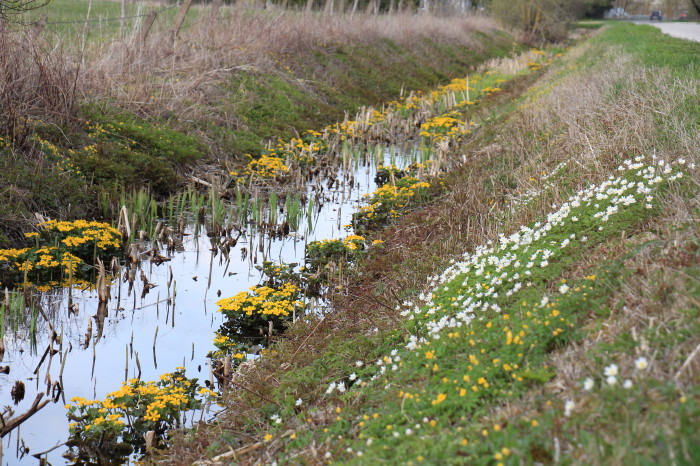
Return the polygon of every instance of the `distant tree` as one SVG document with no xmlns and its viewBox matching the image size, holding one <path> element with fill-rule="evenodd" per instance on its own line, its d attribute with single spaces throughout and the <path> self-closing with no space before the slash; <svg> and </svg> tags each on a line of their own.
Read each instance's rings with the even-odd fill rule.
<svg viewBox="0 0 700 466">
<path fill-rule="evenodd" d="M 39 8 L 47 4 L 51 0 L 0 0 L 0 20 L 10 21 L 14 17 L 27 11 Z"/>
<path fill-rule="evenodd" d="M 568 25 L 573 21 L 583 17 L 598 7 L 610 6 L 612 2 L 607 0 L 491 0 L 490 8 L 494 16 L 507 25 L 517 28 L 523 32 L 523 39 L 530 42 L 547 41 L 556 41 L 565 37 Z"/>
<path fill-rule="evenodd" d="M 696 11 L 699 16 L 700 14 L 700 0 L 689 0 L 689 1 L 691 5 Z"/>
<path fill-rule="evenodd" d="M 583 15 L 581 15 L 582 17 L 593 18 L 603 18 L 606 11 L 607 11 L 614 6 L 614 0 L 585 0 L 584 3 Z"/>
</svg>

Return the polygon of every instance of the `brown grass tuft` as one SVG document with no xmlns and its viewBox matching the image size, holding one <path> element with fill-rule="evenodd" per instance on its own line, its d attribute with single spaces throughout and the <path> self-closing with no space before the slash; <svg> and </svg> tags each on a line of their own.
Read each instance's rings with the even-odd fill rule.
<svg viewBox="0 0 700 466">
<path fill-rule="evenodd" d="M 60 47 L 50 47 L 47 43 L 27 35 L 19 35 L 0 28 L 0 111 L 0 134 L 7 135 L 13 144 L 19 146 L 27 146 L 35 123 L 39 120 L 45 120 L 59 124 L 68 120 L 73 114 L 78 69 L 68 58 Z"/>
</svg>

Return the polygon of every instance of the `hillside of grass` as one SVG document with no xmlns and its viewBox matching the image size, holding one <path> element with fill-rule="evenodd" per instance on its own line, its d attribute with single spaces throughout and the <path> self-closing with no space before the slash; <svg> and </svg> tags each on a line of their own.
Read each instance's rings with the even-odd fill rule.
<svg viewBox="0 0 700 466">
<path fill-rule="evenodd" d="M 571 49 L 536 78 L 520 79 L 473 112 L 480 130 L 451 156 L 460 163 L 443 178 L 446 194 L 425 208 L 406 215 L 392 227 L 370 237 L 384 242 L 355 267 L 350 284 L 331 297 L 333 312 L 296 321 L 266 356 L 236 373 L 233 388 L 221 401 L 225 409 L 213 421 L 178 436 L 159 460 L 168 464 L 348 463 L 457 464 L 698 464 L 700 453 L 696 440 L 700 405 L 700 283 L 700 170 L 699 44 L 663 36 L 656 28 L 622 23 L 608 25 Z"/>
<path fill-rule="evenodd" d="M 413 90 L 426 90 L 470 72 L 486 59 L 509 54 L 520 47 L 488 18 L 395 15 L 376 17 L 265 12 L 223 8 L 217 18 L 210 18 L 208 7 L 196 7 L 176 40 L 171 34 L 172 10 L 160 14 L 146 42 L 141 41 L 137 22 L 129 20 L 121 40 L 115 23 L 96 20 L 117 15 L 118 4 L 96 1 L 90 14 L 96 21 L 83 24 L 87 14 L 88 2 L 56 0 L 47 7 L 47 27 L 37 35 L 31 25 L 11 24 L 0 33 L 0 97 L 4 111 L 0 118 L 0 183 L 4 201 L 0 210 L 0 246 L 21 243 L 23 233 L 34 223 L 34 214 L 61 219 L 100 217 L 103 211 L 97 200 L 111 200 L 115 212 L 121 193 L 143 188 L 160 197 L 181 189 L 195 178 L 209 182 L 225 177 L 229 169 L 239 167 L 279 138 L 288 139 L 304 131 L 340 121 L 361 106 L 377 105 Z M 26 23 L 41 16 L 42 9 L 25 16 Z M 79 27 L 69 20 L 81 21 Z"/>
</svg>

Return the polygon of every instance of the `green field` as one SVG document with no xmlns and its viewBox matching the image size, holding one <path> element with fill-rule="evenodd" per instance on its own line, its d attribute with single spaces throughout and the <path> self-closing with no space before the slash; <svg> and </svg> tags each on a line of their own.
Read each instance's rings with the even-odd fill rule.
<svg viewBox="0 0 700 466">
<path fill-rule="evenodd" d="M 26 24 L 34 23 L 46 17 L 46 33 L 70 43 L 77 40 L 81 41 L 86 31 L 88 44 L 108 40 L 117 39 L 122 29 L 122 22 L 121 1 L 113 1 L 97 0 L 90 3 L 85 0 L 51 0 L 46 5 L 28 12 L 21 16 L 21 21 Z M 126 2 L 123 24 L 124 35 L 128 36 L 138 29 L 146 15 L 151 11 L 157 11 L 156 27 L 165 28 L 169 27 L 177 13 L 179 6 L 165 3 Z M 198 7 L 193 5 L 185 22 L 185 27 L 195 21 L 203 7 Z"/>
</svg>

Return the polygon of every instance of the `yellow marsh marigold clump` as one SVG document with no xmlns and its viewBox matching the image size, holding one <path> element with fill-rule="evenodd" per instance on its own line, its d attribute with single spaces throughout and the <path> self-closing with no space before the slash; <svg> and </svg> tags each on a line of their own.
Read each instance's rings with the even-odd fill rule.
<svg viewBox="0 0 700 466">
<path fill-rule="evenodd" d="M 121 235 L 119 231 L 107 223 L 102 222 L 82 220 L 68 221 L 58 221 L 52 220 L 38 225 L 46 232 L 53 232 L 57 233 L 61 243 L 68 247 L 78 247 L 85 244 L 95 245 L 99 251 L 106 251 L 112 249 L 117 249 L 121 247 Z"/>
<path fill-rule="evenodd" d="M 279 175 L 286 173 L 289 169 L 280 158 L 269 155 L 263 155 L 258 159 L 251 160 L 247 165 L 245 174 L 247 175 L 254 174 L 262 178 L 273 178 Z"/>
<path fill-rule="evenodd" d="M 43 289 L 65 282 L 65 286 L 72 286 L 81 281 L 80 274 L 86 271 L 96 256 L 108 260 L 119 252 L 121 245 L 121 233 L 107 223 L 86 220 L 64 221 L 51 220 L 37 225 L 38 231 L 25 233 L 25 237 L 34 242 L 35 246 L 29 248 L 0 250 L 0 265 L 2 265 L 2 273 L 0 280 L 5 284 L 22 282 L 25 286 L 31 284 L 39 285 Z"/>
<path fill-rule="evenodd" d="M 277 289 L 266 286 L 255 286 L 251 287 L 249 292 L 241 292 L 232 297 L 219 300 L 216 304 L 219 306 L 219 312 L 230 313 L 240 313 L 250 316 L 272 316 L 285 317 L 291 315 L 294 310 L 303 307 L 303 303 L 297 299 L 301 290 L 294 284 L 288 283 Z"/>
<path fill-rule="evenodd" d="M 459 115 L 455 111 L 448 114 L 439 116 L 429 119 L 421 125 L 419 135 L 437 142 L 447 139 L 458 139 L 467 134 L 471 133 L 470 124 L 455 117 Z"/>
<path fill-rule="evenodd" d="M 109 451 L 117 444 L 124 448 L 125 456 L 130 454 L 144 444 L 144 435 L 149 431 L 161 432 L 180 425 L 183 412 L 201 408 L 203 401 L 215 398 L 217 393 L 197 385 L 197 379 L 189 379 L 184 376 L 184 368 L 177 368 L 176 372 L 163 374 L 158 381 L 143 381 L 135 378 L 123 383 L 120 389 L 108 394 L 104 400 L 87 400 L 81 397 L 74 397 L 66 407 L 68 416 L 73 422 L 69 424 L 70 442 L 100 451 Z"/>
</svg>

